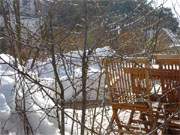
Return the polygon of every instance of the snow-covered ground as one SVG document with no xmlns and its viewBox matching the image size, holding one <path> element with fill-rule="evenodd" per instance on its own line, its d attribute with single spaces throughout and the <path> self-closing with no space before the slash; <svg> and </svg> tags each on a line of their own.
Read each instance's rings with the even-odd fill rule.
<svg viewBox="0 0 180 135">
<path fill-rule="evenodd" d="M 63 83 L 63 84 L 65 91 L 65 99 L 67 100 L 80 99 L 82 98 L 81 94 L 76 95 L 78 94 L 81 89 L 81 75 L 82 77 L 81 71 L 82 66 L 81 57 L 83 53 L 80 49 L 79 51 L 74 51 L 64 54 L 63 57 L 57 54 L 56 56 L 58 69 L 59 76 Z M 87 88 L 88 94 L 87 96 L 88 100 L 95 100 L 97 96 L 97 92 L 98 88 L 100 92 L 104 90 L 104 75 L 102 75 L 101 68 L 99 64 L 102 59 L 103 58 L 107 56 L 112 56 L 115 52 L 115 51 L 108 47 L 103 47 L 105 48 L 97 48 L 90 57 L 89 61 Z M 52 82 L 54 78 L 54 74 L 53 69 L 51 62 L 51 58 L 47 58 L 44 62 L 40 61 L 36 61 L 34 68 L 30 70 L 33 72 L 37 75 L 40 80 L 48 81 Z M 101 92 L 101 93 L 98 98 L 104 98 L 103 92 Z M 30 60 L 29 63 L 28 67 L 30 67 L 32 60 Z M 62 61 L 63 58 L 63 63 Z"/>
<path fill-rule="evenodd" d="M 4 134 L 17 135 L 24 135 L 23 130 L 23 124 L 22 119 L 18 113 L 15 109 L 15 104 L 16 92 L 19 91 L 19 94 L 22 94 L 20 89 L 21 89 L 20 85 L 22 80 L 17 80 L 21 78 L 19 77 L 18 76 L 17 71 L 16 71 L 7 64 L 13 64 L 14 62 L 14 58 L 6 54 L 1 54 L 0 57 L 0 108 L 0 134 Z M 31 126 L 33 130 L 37 129 L 38 130 L 34 132 L 37 134 L 48 135 L 53 134 L 51 135 L 56 135 L 58 131 L 56 130 L 58 129 L 53 126 L 53 123 L 49 122 L 47 118 L 44 119 L 40 125 L 39 124 L 43 115 L 44 115 L 44 112 L 38 111 L 35 110 L 38 109 L 37 105 L 32 105 L 33 101 L 32 97 L 28 97 L 27 95 L 26 102 L 26 108 L 28 108 L 28 111 L 32 111 L 32 113 L 27 113 L 27 116 Z M 36 102 L 38 102 L 43 108 L 43 102 L 45 105 L 44 101 L 48 102 L 49 101 L 40 94 L 38 92 L 33 95 L 34 100 L 36 97 Z M 33 88 L 32 86 L 32 92 L 38 89 L 36 87 L 35 85 Z M 22 70 L 22 69 L 19 65 L 19 69 Z"/>
<path fill-rule="evenodd" d="M 18 74 L 17 70 L 13 69 L 9 64 L 13 64 L 16 62 L 12 56 L 5 54 L 0 54 L 0 129 L 1 134 L 18 135 L 24 135 L 23 128 L 23 124 L 22 117 L 17 110 L 16 105 L 19 105 L 18 101 L 22 100 L 20 106 L 22 107 L 22 101 L 25 101 L 26 115 L 32 130 L 35 135 L 58 135 L 59 131 L 57 127 L 57 120 L 50 117 L 47 117 L 46 113 L 50 114 L 55 117 L 55 111 L 51 108 L 55 107 L 54 101 L 49 98 L 54 96 L 52 90 L 55 86 L 53 69 L 51 65 L 51 60 L 50 58 L 43 62 L 41 61 L 37 61 L 34 68 L 30 70 L 28 65 L 31 65 L 32 60 L 29 60 L 27 67 L 23 67 L 18 64 L 18 70 L 28 74 L 33 78 L 39 81 L 39 83 L 46 87 L 41 88 L 36 84 L 29 78 L 24 78 L 22 75 Z M 81 90 L 81 59 L 82 51 L 75 51 L 64 54 L 64 63 L 62 61 L 59 55 L 56 56 L 57 59 L 58 71 L 60 78 L 63 82 L 63 85 L 65 89 L 65 100 L 71 100 L 80 99 L 82 98 L 81 94 L 76 95 L 76 91 L 77 92 Z M 87 98 L 90 100 L 97 99 L 97 90 L 98 88 L 102 91 L 104 87 L 104 77 L 100 80 L 101 73 L 101 69 L 99 63 L 102 57 L 114 55 L 114 51 L 107 47 L 99 48 L 94 51 L 90 58 L 88 73 L 88 84 L 87 88 L 88 94 Z M 65 126 L 66 130 L 66 134 L 74 133 L 72 134 L 79 134 L 80 130 L 80 125 L 76 122 L 77 129 L 71 132 L 73 120 L 69 117 L 73 117 L 73 109 L 67 109 L 66 111 L 67 113 Z M 81 117 L 81 110 L 75 112 L 76 116 L 77 114 L 76 120 L 79 121 Z M 105 124 L 107 127 L 107 120 L 110 118 L 111 114 L 108 114 Z M 105 109 L 101 108 L 96 108 L 99 110 L 96 112 L 101 112 Z M 90 112 L 86 114 L 91 116 L 92 110 L 86 110 Z M 87 121 L 87 125 L 91 128 L 91 124 Z M 102 95 L 99 98 L 103 99 L 105 97 Z M 100 113 L 98 118 L 103 117 Z M 22 99 L 24 93 L 25 99 Z M 99 87 L 99 81 L 101 85 Z M 67 66 L 62 66 L 64 64 Z"/>
</svg>

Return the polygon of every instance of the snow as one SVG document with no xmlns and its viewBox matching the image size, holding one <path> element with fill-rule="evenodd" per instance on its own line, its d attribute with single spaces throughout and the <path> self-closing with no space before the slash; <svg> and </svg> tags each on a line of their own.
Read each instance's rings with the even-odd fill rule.
<svg viewBox="0 0 180 135">
<path fill-rule="evenodd" d="M 53 123 L 49 121 L 46 117 L 46 116 L 45 114 L 43 118 L 42 116 L 44 115 L 39 112 L 33 112 L 28 114 L 28 119 L 33 130 L 36 134 L 43 135 L 57 135 L 59 131 L 54 125 Z"/>
<path fill-rule="evenodd" d="M 22 90 L 25 89 L 25 107 L 29 110 L 26 114 L 28 120 L 35 135 L 59 135 L 59 131 L 57 127 L 57 122 L 54 120 L 47 117 L 46 112 L 48 112 L 52 115 L 55 115 L 53 110 L 49 110 L 49 108 L 53 108 L 55 105 L 53 101 L 47 96 L 48 93 L 52 98 L 54 93 L 49 89 L 45 89 L 46 93 L 37 85 L 33 83 L 26 79 L 22 79 L 22 76 L 18 74 L 13 68 L 8 65 L 8 63 L 12 64 L 16 63 L 13 57 L 7 54 L 0 54 L 0 114 L 0 118 L 1 126 L 0 124 L 1 133 L 11 134 L 18 135 L 24 135 L 22 118 L 21 117 L 16 110 L 16 105 L 15 98 L 22 100 L 23 93 Z M 75 91 L 71 83 L 68 79 L 66 72 L 64 71 L 66 67 L 68 72 L 67 72 L 69 76 L 72 80 L 77 91 L 81 91 L 81 59 L 82 52 L 81 50 L 77 51 L 74 51 L 64 54 L 65 58 L 65 67 L 60 58 L 57 63 L 58 67 L 58 72 L 65 88 L 65 99 L 67 100 L 82 99 L 82 94 L 76 95 Z M 96 99 L 97 90 L 99 81 L 102 81 L 100 88 L 102 91 L 104 88 L 104 78 L 101 80 L 99 80 L 99 76 L 101 76 L 101 69 L 98 63 L 99 63 L 102 58 L 108 56 L 112 56 L 115 52 L 108 47 L 102 48 L 97 48 L 90 57 L 90 60 L 88 72 L 88 82 L 87 87 L 88 94 L 87 98 L 90 100 Z M 41 84 L 51 88 L 55 88 L 54 79 L 53 68 L 51 64 L 51 58 L 49 58 L 45 61 L 37 61 L 37 66 L 30 70 L 29 66 L 31 65 L 32 60 L 29 60 L 28 67 L 23 67 L 18 64 L 18 70 L 27 72 L 31 77 L 36 78 L 40 81 Z M 66 134 L 70 134 L 71 125 L 72 121 L 71 119 L 67 117 Z M 57 59 L 61 56 L 57 54 Z M 101 96 L 102 100 L 104 98 L 102 94 Z M 80 119 L 80 110 L 78 118 Z M 46 110 L 41 110 L 42 107 Z M 68 110 L 71 112 L 73 110 Z"/>
<path fill-rule="evenodd" d="M 14 111 L 15 107 L 14 109 L 15 103 L 15 95 L 13 91 L 14 84 L 15 82 L 14 77 L 15 71 L 7 64 L 5 63 L 8 63 L 13 64 L 14 60 L 15 59 L 11 56 L 6 54 L 0 54 L 0 93 L 2 93 L 6 98 L 7 103 Z"/>
<path fill-rule="evenodd" d="M 100 57 L 104 57 L 111 56 L 115 54 L 115 50 L 112 49 L 108 46 L 106 46 L 102 48 L 97 48 L 95 51 L 95 56 Z"/>
<path fill-rule="evenodd" d="M 22 22 L 22 25 L 32 32 L 37 32 L 35 31 L 39 28 L 40 24 L 40 19 L 39 18 L 31 17 L 22 17 L 21 24 Z"/>
<path fill-rule="evenodd" d="M 27 96 L 30 94 L 26 92 L 26 100 L 25 98 L 26 104 L 26 108 L 28 108 L 26 115 L 29 122 L 34 133 L 38 135 L 57 135 L 59 131 L 58 130 L 54 124 L 48 120 L 44 111 L 39 111 L 41 106 L 41 108 L 48 108 L 53 106 L 54 105 L 47 97 L 43 97 L 43 94 L 39 92 L 34 92 L 38 89 L 37 86 L 33 86 L 31 92 L 33 92 L 35 93 L 31 95 L 33 96 Z M 23 124 L 20 117 L 15 110 L 15 91 L 12 92 L 10 89 L 12 88 L 13 84 L 10 83 L 9 85 L 3 85 L 4 90 L 2 90 L 2 93 L 5 93 L 0 95 L 0 114 L 2 117 L 0 117 L 1 122 L 4 117 L 6 121 L 6 123 L 4 129 L 10 132 L 14 132 L 18 134 L 16 135 L 22 135 L 24 134 L 22 130 L 23 128 Z M 10 114 L 10 107 L 12 108 L 12 113 L 9 120 L 7 119 Z M 18 119 L 16 120 L 14 120 L 15 115 Z M 18 83 L 22 83 L 20 80 Z M 9 107 L 8 104 L 12 105 Z M 9 102 L 6 102 L 6 98 L 7 100 Z M 31 85 L 30 83 L 29 86 Z M 35 100 L 35 104 L 34 102 Z"/>
<path fill-rule="evenodd" d="M 9 134 L 13 134 L 22 135 L 24 134 L 22 130 L 23 129 L 23 125 L 20 118 L 15 110 L 15 97 L 17 90 L 20 96 L 22 95 L 20 84 L 23 82 L 20 80 L 18 80 L 18 76 L 16 72 L 7 63 L 13 64 L 14 60 L 12 56 L 5 54 L 1 54 L 0 57 L 0 77 L 1 75 L 0 84 L 0 116 L 1 128 L 4 127 L 2 132 L 1 133 L 5 132 L 3 131 L 8 131 Z M 53 105 L 51 101 L 43 97 L 41 93 L 36 92 L 33 96 L 34 97 L 27 97 L 26 102 L 26 107 L 30 109 L 28 110 L 34 112 L 32 113 L 27 114 L 28 119 L 32 128 L 37 135 L 57 135 L 58 133 L 58 129 L 54 126 L 55 125 L 46 118 L 43 119 L 45 120 L 41 120 L 43 115 L 46 113 L 37 111 L 40 108 L 36 105 L 32 105 L 34 99 L 40 106 L 45 108 L 45 104 L 48 105 Z M 37 90 L 37 86 L 33 86 L 31 92 Z M 29 86 L 33 85 L 28 82 Z M 19 68 L 21 70 L 24 68 L 20 68 L 20 65 Z M 17 79 L 15 84 L 15 78 Z M 5 124 L 5 126 L 3 122 L 7 123 Z M 10 119 L 7 118 L 11 117 L 10 118 Z M 15 87 L 16 84 L 16 89 Z"/>
<path fill-rule="evenodd" d="M 11 111 L 9 106 L 8 105 L 6 101 L 6 99 L 4 95 L 5 94 L 0 93 L 0 121 L 5 120 L 7 120 L 8 119 L 10 115 L 10 111 Z"/>
<path fill-rule="evenodd" d="M 83 99 L 81 93 L 77 94 L 81 89 L 81 78 L 82 74 L 81 72 L 82 68 L 81 63 L 82 65 L 81 58 L 82 54 L 83 56 L 83 51 L 79 50 L 77 51 L 72 51 L 64 54 L 63 59 L 62 56 L 57 54 L 56 56 L 57 60 L 57 64 L 59 76 L 63 83 L 63 85 L 65 89 L 65 99 L 68 100 L 74 100 L 74 98 L 77 100 Z M 101 68 L 99 64 L 99 63 L 104 57 L 111 56 L 115 54 L 115 51 L 110 48 L 111 47 L 105 46 L 107 47 L 99 48 L 95 49 L 93 53 L 91 54 L 89 59 L 88 78 L 87 90 L 88 92 L 87 96 L 88 100 L 95 100 L 97 97 L 97 90 L 99 87 L 101 93 L 99 99 L 105 98 L 103 97 L 104 83 L 104 77 L 101 72 Z M 49 81 L 52 85 L 54 76 L 53 68 L 51 62 L 51 58 L 49 58 L 45 61 L 38 61 L 34 64 L 36 65 L 31 71 L 38 75 L 39 79 Z M 29 67 L 31 64 L 32 60 L 29 60 Z M 62 59 L 64 60 L 64 64 L 63 66 Z M 72 83 L 74 84 L 74 88 L 73 89 Z M 100 83 L 101 81 L 100 86 L 99 85 L 99 81 Z M 67 72 L 64 71 L 66 70 Z"/>
<path fill-rule="evenodd" d="M 11 114 L 11 110 L 6 101 L 6 99 L 4 95 L 5 94 L 0 93 L 0 125 L 1 129 L 0 127 L 0 133 L 2 133 L 1 130 L 2 132 L 2 128 L 10 116 Z"/>
</svg>

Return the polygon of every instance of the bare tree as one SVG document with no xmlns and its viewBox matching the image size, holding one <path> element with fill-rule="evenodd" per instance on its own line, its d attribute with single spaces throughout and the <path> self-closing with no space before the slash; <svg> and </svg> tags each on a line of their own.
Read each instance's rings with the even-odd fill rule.
<svg viewBox="0 0 180 135">
<path fill-rule="evenodd" d="M 36 5 L 36 15 L 29 21 L 37 20 L 37 24 L 31 27 L 25 24 L 30 20 L 25 20 L 21 10 L 21 6 L 20 0 L 13 0 L 13 3 L 6 0 L 2 0 L 0 5 L 2 5 L 2 13 L 5 30 L 3 34 L 8 45 L 9 52 L 14 58 L 13 62 L 7 61 L 0 57 L 2 61 L 14 70 L 15 85 L 13 89 L 16 93 L 16 111 L 22 120 L 24 130 L 23 133 L 28 135 L 35 134 L 41 127 L 46 120 L 52 121 L 59 131 L 59 134 L 65 135 L 68 129 L 70 134 L 111 134 L 118 134 L 111 122 L 111 115 L 112 111 L 109 105 L 109 98 L 104 75 L 103 68 L 101 62 L 104 57 L 115 57 L 125 58 L 131 56 L 135 57 L 140 56 L 146 56 L 151 60 L 153 53 L 162 51 L 166 52 L 169 48 L 159 49 L 161 40 L 160 36 L 164 27 L 169 27 L 164 22 L 165 17 L 162 14 L 164 9 L 162 5 L 155 9 L 151 4 L 152 1 L 148 2 L 144 0 L 142 1 L 98 1 L 94 0 L 72 1 L 57 1 L 45 2 L 35 1 Z M 31 117 L 37 117 L 36 112 L 39 116 L 39 121 L 35 127 Z M 38 96 L 43 98 L 45 103 L 38 102 Z M 124 119 L 127 118 L 125 114 Z"/>
</svg>

